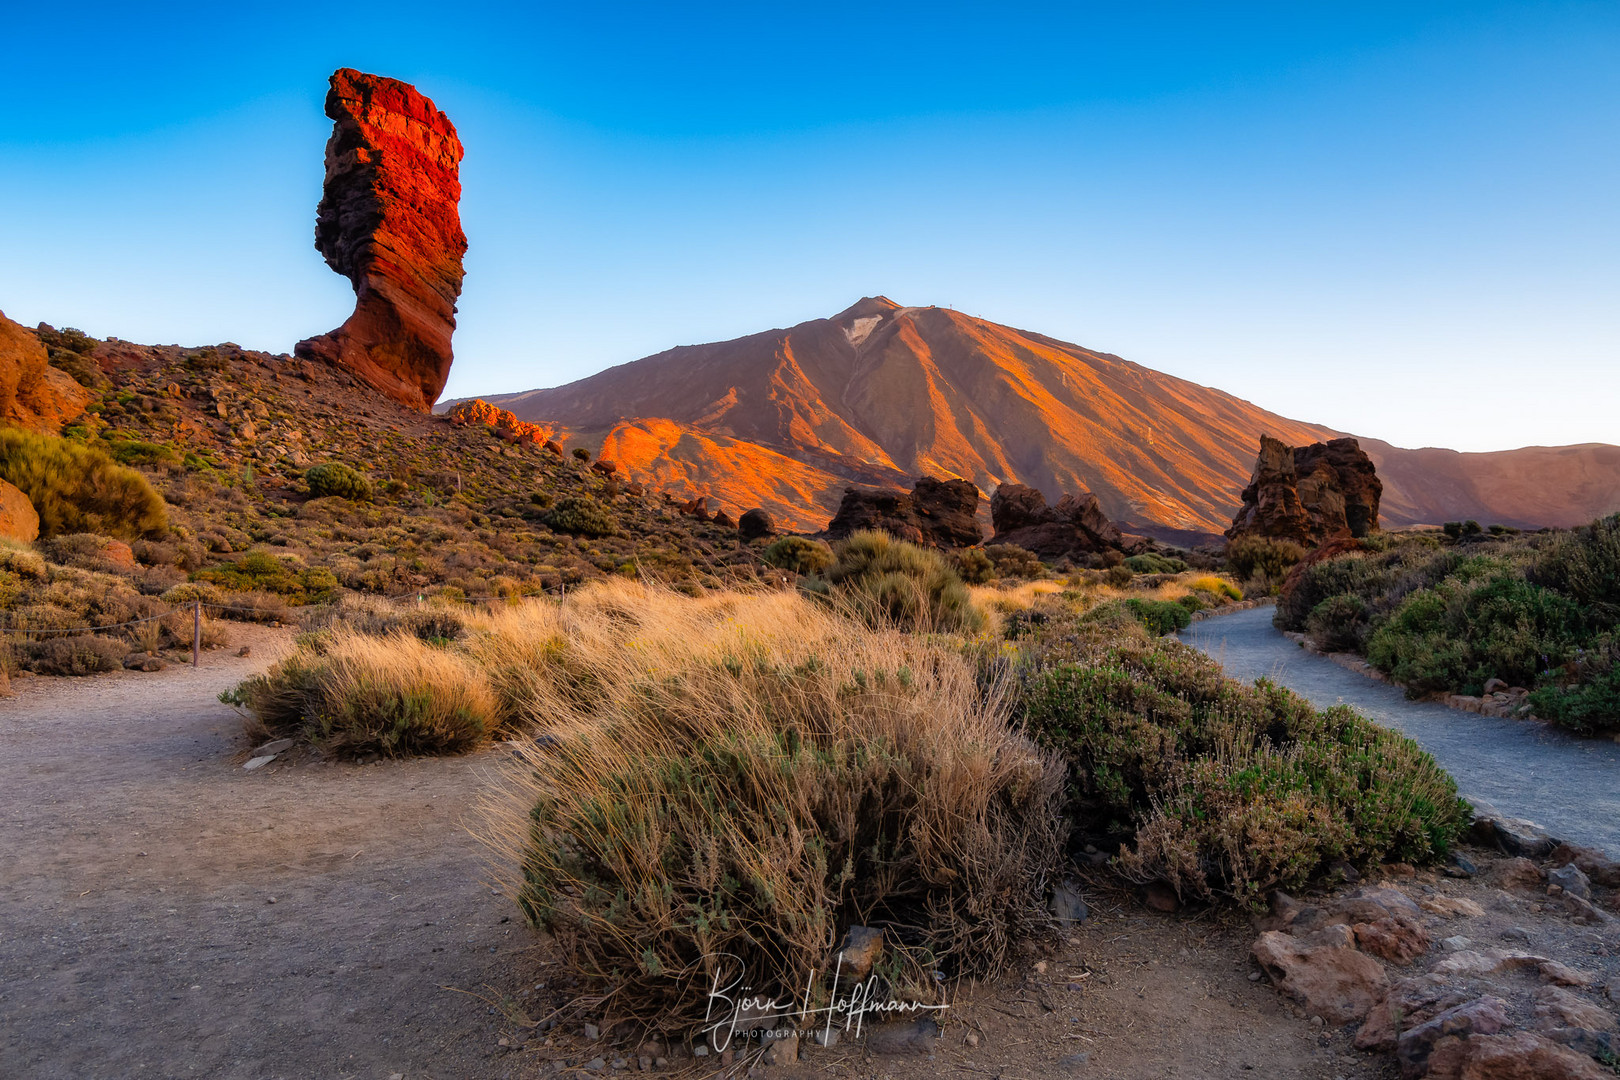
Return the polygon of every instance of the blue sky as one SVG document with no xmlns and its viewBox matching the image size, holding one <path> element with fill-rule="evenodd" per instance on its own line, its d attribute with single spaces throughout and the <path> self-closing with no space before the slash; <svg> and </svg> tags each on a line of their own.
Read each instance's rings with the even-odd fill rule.
<svg viewBox="0 0 1620 1080">
<path fill-rule="evenodd" d="M 8 63 L 0 68 L 0 310 L 27 324 L 42 320 L 142 342 L 237 343 L 279 352 L 344 320 L 353 294 L 312 249 L 313 213 L 320 191 L 326 75 L 345 64 L 414 82 L 453 118 L 465 142 L 463 219 L 470 245 L 449 397 L 557 384 L 677 344 L 721 339 L 834 313 L 865 294 L 944 305 L 1079 343 L 1233 392 L 1283 414 L 1405 444 L 1487 449 L 1620 438 L 1620 3 L 1437 3 L 784 6 L 173 5 L 8 9 Z"/>
</svg>

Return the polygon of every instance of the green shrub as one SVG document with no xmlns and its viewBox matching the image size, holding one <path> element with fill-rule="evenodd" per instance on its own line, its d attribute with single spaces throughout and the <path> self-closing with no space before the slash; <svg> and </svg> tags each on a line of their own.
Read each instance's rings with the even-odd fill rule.
<svg viewBox="0 0 1620 1080">
<path fill-rule="evenodd" d="M 543 517 L 544 523 L 553 530 L 594 537 L 603 537 L 613 535 L 618 531 L 618 520 L 592 496 L 578 494 L 561 496 Z"/>
<path fill-rule="evenodd" d="M 801 575 L 811 575 L 820 574 L 833 564 L 834 558 L 832 551 L 827 545 L 798 536 L 783 536 L 771 542 L 761 553 L 762 560 L 769 565 Z"/>
<path fill-rule="evenodd" d="M 995 565 L 996 576 L 1002 578 L 1038 579 L 1045 574 L 1045 566 L 1035 554 L 1016 545 L 1006 544 L 991 544 L 982 549 Z"/>
<path fill-rule="evenodd" d="M 1363 648 L 1369 628 L 1369 612 L 1366 602 L 1358 595 L 1340 594 L 1324 600 L 1313 609 L 1306 621 L 1306 631 L 1317 648 L 1330 652 L 1357 652 Z"/>
<path fill-rule="evenodd" d="M 39 514 L 41 536 L 48 537 L 64 533 L 95 533 L 124 538 L 161 535 L 168 528 L 165 503 L 145 478 L 133 469 L 116 464 L 101 450 L 70 440 L 13 429 L 0 429 L 0 477 L 22 490 Z"/>
<path fill-rule="evenodd" d="M 22 646 L 21 664 L 38 674 L 62 676 L 83 676 L 122 669 L 122 660 L 131 651 L 129 645 L 122 641 L 99 635 L 87 634 L 36 641 Z"/>
<path fill-rule="evenodd" d="M 195 581 L 212 584 L 237 593 L 260 592 L 274 594 L 295 603 L 318 602 L 329 598 L 338 586 L 336 576 L 326 567 L 304 568 L 292 559 L 273 556 L 265 552 L 249 552 L 233 563 L 203 569 L 194 575 Z"/>
<path fill-rule="evenodd" d="M 1579 608 L 1570 599 L 1499 568 L 1477 579 L 1463 567 L 1436 586 L 1411 593 L 1391 617 L 1377 626 L 1367 639 L 1367 660 L 1406 687 L 1412 696 L 1457 689 L 1477 695 L 1487 680 L 1493 677 L 1528 686 L 1542 670 L 1565 663 L 1575 650 L 1580 624 Z"/>
<path fill-rule="evenodd" d="M 964 548 L 952 554 L 952 561 L 959 577 L 967 584 L 985 584 L 996 578 L 996 563 L 980 548 Z"/>
<path fill-rule="evenodd" d="M 1533 691 L 1530 700 L 1536 717 L 1554 722 L 1576 734 L 1594 736 L 1620 733 L 1620 644 L 1607 637 L 1582 653 L 1572 665 L 1573 673 L 1557 672 L 1551 681 Z"/>
<path fill-rule="evenodd" d="M 1103 573 L 1103 580 L 1109 585 L 1116 588 L 1121 588 L 1129 584 L 1135 575 L 1135 571 L 1124 561 L 1109 567 Z"/>
<path fill-rule="evenodd" d="M 582 447 L 577 447 L 572 450 L 572 456 L 582 464 L 590 461 L 591 455 L 589 449 Z"/>
<path fill-rule="evenodd" d="M 835 563 L 824 574 L 834 597 L 859 618 L 873 626 L 892 625 L 905 629 L 974 632 L 985 626 L 986 616 L 973 605 L 967 587 L 938 553 L 878 532 L 856 532 L 837 547 Z"/>
<path fill-rule="evenodd" d="M 1241 536 L 1227 543 L 1225 555 L 1228 570 L 1240 580 L 1261 582 L 1267 586 L 1267 591 L 1274 592 L 1291 569 L 1305 557 L 1305 549 L 1292 541 L 1256 536 Z"/>
<path fill-rule="evenodd" d="M 367 502 L 373 498 L 373 487 L 369 478 L 342 462 L 326 462 L 313 466 L 305 472 L 305 480 L 313 497 L 338 497 L 357 502 Z"/>
<path fill-rule="evenodd" d="M 1153 552 L 1148 552 L 1130 556 L 1125 559 L 1125 565 L 1129 566 L 1134 573 L 1147 574 L 1175 574 L 1183 572 L 1188 568 L 1185 561 Z"/>
<path fill-rule="evenodd" d="M 1085 636 L 1070 634 L 1032 656 L 1024 697 L 1024 720 L 1036 740 L 1062 754 L 1070 765 L 1068 817 L 1083 836 L 1131 835 L 1116 865 L 1136 880 L 1163 879 L 1185 898 L 1229 897 L 1256 906 L 1274 888 L 1297 890 L 1322 877 L 1334 862 L 1430 861 L 1444 853 L 1470 819 L 1453 782 L 1415 743 L 1340 706 L 1319 712 L 1303 699 L 1262 679 L 1251 687 L 1225 677 L 1218 663 L 1190 648 L 1116 623 Z"/>
<path fill-rule="evenodd" d="M 1113 608 L 1122 609 L 1154 635 L 1158 636 L 1184 629 L 1191 624 L 1190 608 L 1180 602 L 1147 600 L 1130 598 L 1123 601 L 1114 601 L 1102 604 L 1087 613 L 1086 618 L 1091 621 L 1111 621 Z"/>
</svg>

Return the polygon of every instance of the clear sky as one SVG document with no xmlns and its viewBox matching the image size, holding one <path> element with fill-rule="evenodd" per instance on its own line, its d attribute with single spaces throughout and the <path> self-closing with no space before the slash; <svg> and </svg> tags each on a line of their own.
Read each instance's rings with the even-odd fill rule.
<svg viewBox="0 0 1620 1080">
<path fill-rule="evenodd" d="M 1404 444 L 1479 449 L 1620 439 L 1620 2 L 1272 4 L 692 5 L 7 4 L 0 86 L 0 307 L 11 317 L 151 343 L 236 343 L 278 352 L 345 319 L 353 294 L 311 245 L 329 122 L 321 112 L 329 72 L 347 65 L 412 81 L 450 115 L 466 146 L 462 215 L 470 246 L 448 397 L 554 385 L 678 344 L 717 340 L 834 313 L 865 294 L 947 306 L 1098 349 L 1235 393 L 1286 415 Z"/>
</svg>

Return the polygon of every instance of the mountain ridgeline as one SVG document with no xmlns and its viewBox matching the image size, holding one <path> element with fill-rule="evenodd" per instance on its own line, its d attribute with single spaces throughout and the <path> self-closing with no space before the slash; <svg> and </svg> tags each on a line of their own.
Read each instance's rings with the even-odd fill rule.
<svg viewBox="0 0 1620 1080">
<path fill-rule="evenodd" d="M 648 484 L 684 495 L 713 497 L 734 512 L 762 505 L 787 527 L 817 531 L 834 515 L 846 485 L 908 488 L 917 476 L 960 477 L 989 494 L 1004 482 L 1029 485 L 1055 499 L 1065 492 L 1089 491 L 1121 526 L 1173 540 L 1212 539 L 1229 525 L 1251 475 L 1262 434 L 1296 446 L 1341 437 L 1346 433 L 1277 415 L 1237 397 L 1069 343 L 936 307 L 905 307 L 873 296 L 834 316 L 724 342 L 674 348 L 564 386 L 487 398 L 563 442 L 586 446 Z M 1469 517 L 1516 526 L 1573 525 L 1620 508 L 1620 447 L 1598 444 L 1466 454 L 1440 449 L 1405 450 L 1374 439 L 1360 438 L 1384 483 L 1383 524 L 1406 525 Z"/>
</svg>

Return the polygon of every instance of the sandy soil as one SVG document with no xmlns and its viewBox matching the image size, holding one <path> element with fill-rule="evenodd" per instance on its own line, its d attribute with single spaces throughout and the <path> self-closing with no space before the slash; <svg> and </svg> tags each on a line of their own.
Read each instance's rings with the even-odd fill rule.
<svg viewBox="0 0 1620 1080">
<path fill-rule="evenodd" d="M 461 826 L 497 750 L 462 759 L 355 765 L 325 763 L 305 752 L 249 773 L 240 768 L 248 744 L 235 711 L 215 700 L 219 691 L 268 663 L 291 632 L 233 625 L 231 649 L 205 655 L 202 667 L 77 679 L 20 678 L 0 704 L 0 1077 L 500 1077 L 493 1012 L 477 995 L 516 976 L 537 941 L 484 882 L 481 848 Z M 253 647 L 246 659 L 233 655 L 243 642 Z"/>
</svg>

